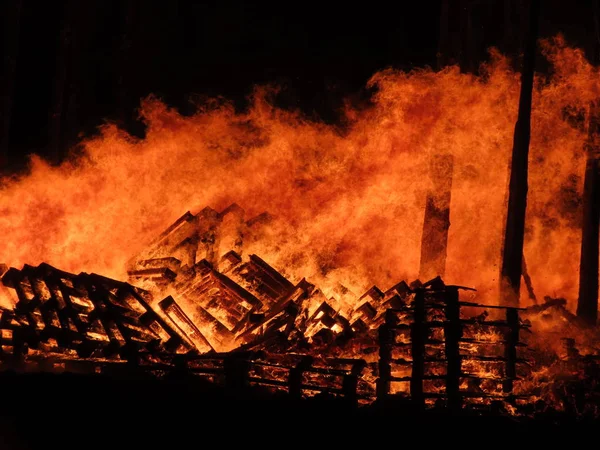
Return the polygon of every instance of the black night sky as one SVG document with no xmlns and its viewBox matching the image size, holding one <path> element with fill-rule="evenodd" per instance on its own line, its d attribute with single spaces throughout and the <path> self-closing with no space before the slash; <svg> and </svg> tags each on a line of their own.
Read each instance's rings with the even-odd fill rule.
<svg viewBox="0 0 600 450">
<path fill-rule="evenodd" d="M 364 83 L 378 70 L 388 67 L 407 68 L 438 65 L 436 54 L 441 51 L 443 63 L 459 63 L 464 70 L 475 70 L 491 45 L 518 55 L 523 27 L 523 2 L 512 0 L 456 0 L 342 2 L 334 1 L 272 2 L 174 0 L 170 1 L 111 0 L 64 1 L 6 0 L 1 4 L 4 27 L 2 32 L 3 68 L 0 89 L 2 93 L 2 138 L 3 168 L 10 171 L 22 167 L 26 155 L 35 152 L 58 161 L 81 134 L 90 135 L 104 120 L 114 121 L 139 136 L 144 129 L 136 120 L 136 110 L 141 98 L 153 93 L 185 114 L 194 112 L 190 99 L 221 95 L 242 107 L 254 84 L 277 83 L 285 87 L 278 100 L 282 107 L 299 108 L 312 117 L 333 122 L 345 96 L 361 101 L 368 98 Z M 591 47 L 594 42 L 591 1 L 574 2 L 544 1 L 540 18 L 542 36 L 563 32 L 576 46 Z"/>
</svg>

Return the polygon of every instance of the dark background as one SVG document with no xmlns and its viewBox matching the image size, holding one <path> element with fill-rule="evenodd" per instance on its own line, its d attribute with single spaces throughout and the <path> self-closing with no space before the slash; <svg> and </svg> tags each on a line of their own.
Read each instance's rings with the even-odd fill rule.
<svg viewBox="0 0 600 450">
<path fill-rule="evenodd" d="M 365 83 L 376 71 L 390 66 L 403 69 L 459 63 L 463 71 L 476 71 L 491 45 L 513 55 L 519 55 L 528 5 L 528 0 L 453 0 L 340 2 L 336 1 L 270 2 L 170 0 L 159 1 L 125 0 L 2 0 L 2 76 L 0 80 L 0 164 L 5 173 L 23 169 L 27 154 L 36 153 L 58 163 L 81 135 L 91 135 L 103 121 L 113 121 L 136 135 L 144 135 L 136 113 L 141 98 L 153 93 L 185 114 L 193 113 L 192 99 L 220 95 L 234 101 L 241 109 L 255 84 L 276 82 L 286 87 L 277 100 L 282 107 L 301 108 L 307 115 L 327 121 L 335 121 L 344 96 L 368 101 Z M 592 1 L 543 0 L 540 20 L 542 37 L 564 32 L 569 42 L 590 49 L 594 42 Z"/>
</svg>

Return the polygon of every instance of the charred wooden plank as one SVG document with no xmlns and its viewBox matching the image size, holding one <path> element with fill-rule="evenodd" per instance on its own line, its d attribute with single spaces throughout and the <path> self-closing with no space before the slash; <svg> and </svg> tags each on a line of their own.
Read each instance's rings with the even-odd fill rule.
<svg viewBox="0 0 600 450">
<path fill-rule="evenodd" d="M 185 248 L 185 242 L 193 246 L 194 239 L 198 240 L 198 226 L 199 218 L 188 211 L 181 217 L 177 220 L 148 245 L 148 247 L 129 261 L 128 266 L 131 271 L 139 268 L 138 263 L 141 261 L 155 258 L 172 257 L 179 256 L 179 259 L 185 264 L 193 264 L 195 261 L 196 248 Z M 183 243 L 184 245 L 178 249 Z"/>
<path fill-rule="evenodd" d="M 221 257 L 232 250 L 241 255 L 243 248 L 243 240 L 245 224 L 244 218 L 245 214 L 245 210 L 235 203 L 233 203 L 224 210 L 220 212 L 218 216 L 220 221 L 218 229 L 217 241 L 216 245 L 217 249 L 216 259 L 220 262 Z"/>
<path fill-rule="evenodd" d="M 140 270 L 145 269 L 160 269 L 165 268 L 170 270 L 175 273 L 177 273 L 181 267 L 181 261 L 175 257 L 169 256 L 170 257 L 150 258 L 152 259 L 141 260 L 137 262 L 137 266 Z"/>
<path fill-rule="evenodd" d="M 577 316 L 589 325 L 596 326 L 598 313 L 599 257 L 598 250 L 599 246 L 600 222 L 600 159 L 589 156 L 586 163 L 584 186 L 584 203 L 579 279 L 579 288 L 577 308 Z M 600 107 L 596 106 L 592 109 L 596 115 L 600 116 Z M 596 117 L 596 121 L 600 122 L 600 117 Z M 600 124 L 595 126 L 600 129 Z"/>
<path fill-rule="evenodd" d="M 248 288 L 254 290 L 259 295 L 268 298 L 273 302 L 278 300 L 281 296 L 286 294 L 295 287 L 291 282 L 284 277 L 272 267 L 256 255 L 250 255 L 248 262 L 240 266 L 233 271 L 232 276 L 235 276 L 237 281 L 243 280 L 247 285 Z"/>
<path fill-rule="evenodd" d="M 249 325 L 239 336 L 239 338 L 247 338 L 259 328 L 267 330 L 274 327 L 278 329 L 286 324 L 292 325 L 301 309 L 302 304 L 309 296 L 314 286 L 302 279 L 288 295 L 282 298 L 268 310 L 268 311 L 261 319 L 249 324 Z"/>
<path fill-rule="evenodd" d="M 148 268 L 136 270 L 128 271 L 127 273 L 130 279 L 136 281 L 145 281 L 147 280 L 156 282 L 160 284 L 167 284 L 171 282 L 176 278 L 177 274 L 170 269 L 165 267 L 159 268 Z"/>
<path fill-rule="evenodd" d="M 288 388 L 289 395 L 294 398 L 301 398 L 303 390 L 303 375 L 306 370 L 310 368 L 314 360 L 312 356 L 307 355 L 303 357 L 299 363 L 289 371 Z"/>
<path fill-rule="evenodd" d="M 242 258 L 238 253 L 233 250 L 230 250 L 223 255 L 219 263 L 219 268 L 221 273 L 225 274 L 237 266 L 242 262 Z"/>
<path fill-rule="evenodd" d="M 193 322 L 171 296 L 169 296 L 159 302 L 159 306 L 164 313 L 173 320 L 173 321 L 180 329 L 183 335 L 187 336 L 195 345 L 198 350 L 203 353 L 214 349 L 209 342 Z"/>
</svg>

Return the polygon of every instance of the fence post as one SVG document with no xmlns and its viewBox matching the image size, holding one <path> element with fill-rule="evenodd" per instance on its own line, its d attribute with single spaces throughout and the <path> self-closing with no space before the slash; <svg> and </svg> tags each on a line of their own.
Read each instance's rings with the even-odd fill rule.
<svg viewBox="0 0 600 450">
<path fill-rule="evenodd" d="M 295 367 L 291 368 L 289 372 L 288 387 L 288 391 L 290 396 L 295 399 L 302 399 L 302 382 L 304 372 L 311 366 L 313 362 L 313 358 L 311 356 L 305 355 Z"/>
<path fill-rule="evenodd" d="M 249 372 L 250 364 L 246 356 L 234 355 L 227 355 L 223 362 L 224 366 L 225 384 L 226 388 L 233 391 L 240 391 L 247 387 L 248 385 Z"/>
<path fill-rule="evenodd" d="M 363 360 L 358 360 L 353 363 L 351 371 L 343 377 L 342 386 L 342 391 L 344 396 L 353 407 L 358 405 L 358 381 L 361 374 L 367 362 Z"/>
<path fill-rule="evenodd" d="M 426 332 L 427 331 L 425 322 L 426 318 L 425 307 L 425 289 L 419 288 L 416 292 L 413 305 L 414 309 L 413 314 L 413 323 L 411 329 L 411 341 L 412 371 L 410 385 L 410 392 L 413 403 L 420 409 L 424 408 L 424 394 L 423 389 L 424 363 Z"/>
<path fill-rule="evenodd" d="M 460 310 L 458 288 L 454 287 L 447 287 L 445 294 L 445 312 L 446 322 L 444 325 L 445 351 L 447 364 L 446 383 L 446 392 L 449 410 L 453 411 L 460 410 L 462 406 L 462 399 L 459 388 L 462 369 L 459 343 L 462 336 L 462 327 L 460 321 Z"/>
<path fill-rule="evenodd" d="M 376 381 L 376 396 L 377 400 L 382 401 L 389 395 L 390 391 L 392 346 L 394 339 L 394 333 L 392 327 L 393 311 L 387 310 L 385 314 L 385 322 L 379 326 L 378 332 L 379 350 L 378 373 L 378 377 Z"/>
<path fill-rule="evenodd" d="M 512 393 L 513 389 L 514 380 L 517 376 L 516 372 L 517 354 L 517 346 L 519 342 L 519 329 L 520 331 L 518 309 L 514 308 L 508 308 L 506 311 L 506 320 L 508 328 L 505 334 L 505 357 L 506 361 L 505 372 L 505 379 L 503 383 L 503 393 Z"/>
</svg>

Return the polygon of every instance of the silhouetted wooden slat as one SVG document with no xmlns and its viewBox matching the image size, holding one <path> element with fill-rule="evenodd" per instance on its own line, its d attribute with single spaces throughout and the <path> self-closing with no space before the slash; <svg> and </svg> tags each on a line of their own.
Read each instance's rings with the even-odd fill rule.
<svg viewBox="0 0 600 450">
<path fill-rule="evenodd" d="M 392 327 L 394 321 L 392 312 L 387 311 L 385 317 L 385 321 L 378 329 L 379 356 L 378 365 L 378 377 L 376 381 L 376 395 L 378 400 L 382 400 L 386 398 L 390 391 L 391 372 L 392 352 L 392 346 L 394 339 Z"/>
<path fill-rule="evenodd" d="M 516 365 L 518 360 L 517 355 L 517 344 L 519 341 L 519 333 L 520 327 L 519 322 L 518 311 L 514 309 L 508 309 L 506 312 L 506 319 L 509 324 L 509 329 L 505 333 L 505 338 L 506 342 L 505 347 L 505 352 L 506 364 L 505 375 L 507 379 L 503 383 L 503 391 L 506 393 L 511 393 L 513 389 L 513 380 L 517 378 Z"/>
<path fill-rule="evenodd" d="M 291 304 L 298 304 L 298 310 L 300 306 L 309 296 L 309 291 L 313 286 L 304 279 L 302 279 L 296 286 L 294 290 L 284 297 L 283 297 L 276 303 L 272 305 L 262 319 L 257 321 L 256 323 L 250 324 L 239 335 L 239 337 L 246 337 L 259 328 L 264 326 L 267 329 L 271 327 L 270 323 L 279 315 L 285 315 Z M 291 311 L 297 311 L 295 309 Z"/>
<path fill-rule="evenodd" d="M 195 324 L 185 313 L 181 307 L 175 301 L 171 295 L 159 302 L 160 309 L 172 320 L 175 325 L 179 327 L 182 334 L 190 339 L 196 346 L 200 352 L 204 352 L 214 350 L 208 341 Z"/>
<path fill-rule="evenodd" d="M 410 398 L 419 409 L 425 408 L 425 399 L 438 392 L 429 392 L 429 382 L 446 381 L 446 391 L 441 396 L 452 410 L 459 410 L 467 392 L 459 386 L 469 380 L 476 384 L 485 379 L 504 388 L 504 397 L 509 399 L 516 373 L 518 337 L 519 328 L 518 309 L 507 308 L 507 320 L 480 321 L 460 318 L 460 306 L 486 306 L 459 301 L 458 292 L 461 287 L 434 283 L 416 290 L 411 306 L 385 310 L 381 316 L 383 324 L 379 329 L 379 369 L 374 394 L 367 379 L 362 378 L 366 361 L 353 359 L 312 357 L 309 350 L 299 353 L 269 354 L 268 343 L 280 344 L 292 327 L 301 332 L 305 328 L 293 324 L 305 298 L 311 295 L 313 286 L 303 281 L 277 303 L 265 335 L 249 336 L 252 340 L 243 348 L 262 348 L 260 352 L 244 352 L 177 355 L 180 350 L 186 351 L 189 337 L 195 332 L 187 330 L 183 338 L 178 324 L 189 320 L 170 297 L 158 305 L 164 312 L 178 313 L 177 322 L 156 313 L 150 294 L 129 284 L 94 274 L 70 274 L 43 264 L 37 267 L 26 266 L 20 271 L 15 269 L 7 271 L 3 282 L 21 290 L 22 307 L 14 312 L 22 321 L 8 323 L 11 315 L 2 316 L 1 329 L 15 329 L 17 343 L 46 351 L 44 332 L 53 319 L 44 317 L 43 307 L 60 314 L 61 326 L 56 338 L 65 349 L 75 349 L 81 361 L 92 361 L 99 356 L 126 359 L 129 373 L 151 375 L 167 372 L 171 376 L 196 376 L 212 382 L 221 383 L 229 390 L 239 392 L 251 384 L 275 389 L 287 386 L 292 397 L 300 398 L 310 391 L 343 396 L 352 408 L 361 397 L 384 399 L 389 396 L 391 383 L 399 382 L 409 386 Z M 507 365 L 506 372 L 497 376 L 480 376 L 461 371 L 461 360 L 490 362 Z M 474 325 L 506 330 L 504 339 L 493 341 L 461 338 L 465 328 Z M 207 266 L 195 280 L 200 293 L 207 287 L 205 281 L 211 280 L 229 292 L 234 290 L 231 280 L 221 283 L 221 276 L 211 275 L 212 267 Z M 480 357 L 472 348 L 478 345 L 507 346 L 503 356 Z M 341 315 L 323 300 L 321 306 L 326 322 L 343 326 Z M 218 322 L 206 313 L 198 323 Z M 6 356 L 2 354 L 3 361 L 10 357 L 11 349 L 7 347 Z M 97 337 L 103 326 L 106 337 Z M 410 337 L 410 342 L 396 343 L 396 337 L 406 341 Z M 470 342 L 469 348 L 461 347 L 462 342 Z M 404 374 L 408 368 L 413 368 L 409 377 Z M 196 325 L 190 321 L 187 325 L 190 330 Z M 47 359 L 48 366 L 54 364 L 54 359 Z M 445 330 L 441 339 L 439 333 L 441 326 Z M 446 317 L 440 317 L 441 307 Z M 493 398 L 481 393 L 481 398 Z M 445 365 L 446 372 L 438 372 Z"/>
<path fill-rule="evenodd" d="M 239 355 L 233 354 L 227 356 L 224 360 L 224 365 L 223 365 L 225 377 L 225 384 L 228 389 L 235 391 L 240 391 L 247 387 L 249 383 L 249 373 L 250 363 L 245 355 Z"/>
<path fill-rule="evenodd" d="M 423 387 L 424 371 L 425 346 L 427 326 L 424 324 L 426 316 L 425 311 L 425 294 L 423 289 L 418 289 L 414 299 L 414 304 L 413 321 L 410 334 L 412 346 L 411 345 L 412 368 L 412 372 L 410 380 L 410 391 L 411 397 L 416 406 L 420 408 L 424 407 Z"/>
<path fill-rule="evenodd" d="M 512 306 L 519 306 L 520 283 L 522 272 L 522 262 L 528 183 L 528 160 L 530 139 L 531 109 L 538 27 L 538 16 L 540 5 L 540 0 L 530 0 L 529 15 L 529 33 L 525 44 L 518 115 L 517 121 L 515 126 L 510 176 L 508 207 L 506 220 L 501 275 L 501 301 Z"/>
<path fill-rule="evenodd" d="M 462 401 L 459 390 L 461 370 L 461 359 L 459 343 L 462 333 L 462 328 L 460 318 L 460 310 L 458 290 L 455 288 L 447 290 L 446 297 L 446 302 L 445 317 L 447 322 L 444 328 L 445 346 L 445 353 L 447 361 L 446 390 L 448 401 L 448 407 L 452 410 L 457 410 L 461 408 Z"/>
<path fill-rule="evenodd" d="M 289 372 L 288 387 L 288 391 L 291 397 L 299 399 L 302 395 L 303 375 L 306 370 L 311 366 L 313 362 L 313 357 L 306 355 L 308 356 L 303 357 L 299 363 L 295 367 L 291 368 Z"/>
<path fill-rule="evenodd" d="M 579 278 L 579 291 L 577 309 L 577 316 L 590 325 L 596 325 L 598 314 L 598 299 L 599 257 L 598 251 L 599 247 L 600 205 L 600 160 L 592 157 L 588 157 L 586 164 L 583 199 L 583 221 Z"/>
</svg>

